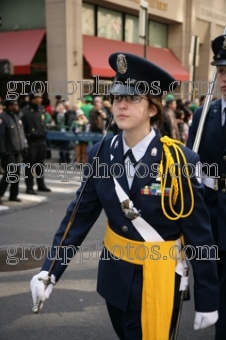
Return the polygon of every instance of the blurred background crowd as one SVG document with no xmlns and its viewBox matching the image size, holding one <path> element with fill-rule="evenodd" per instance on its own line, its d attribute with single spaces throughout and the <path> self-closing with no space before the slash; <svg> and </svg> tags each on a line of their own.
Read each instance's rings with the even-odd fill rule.
<svg viewBox="0 0 226 340">
<path fill-rule="evenodd" d="M 104 97 L 87 95 L 83 100 L 70 105 L 70 102 L 62 99 L 60 95 L 55 95 L 55 102 L 51 103 L 49 99 L 44 99 L 39 90 L 36 94 L 31 93 L 20 102 L 10 99 L 0 100 L 0 171 L 3 176 L 0 181 L 0 204 L 9 184 L 6 178 L 8 174 L 8 167 L 12 164 L 18 164 L 22 162 L 26 164 L 30 164 L 30 169 L 25 166 L 25 173 L 26 193 L 32 195 L 37 195 L 37 191 L 51 191 L 45 184 L 44 176 L 41 176 L 41 167 L 35 167 L 35 164 L 43 164 L 45 159 L 56 162 L 56 158 L 52 158 L 53 151 L 58 153 L 57 163 L 75 163 L 75 166 L 86 163 L 89 150 L 98 139 L 89 138 L 94 134 L 99 134 L 100 140 L 102 135 L 107 129 L 110 134 L 117 135 L 120 131 L 113 119 L 110 123 L 110 119 L 112 112 L 112 105 L 108 97 Z M 154 128 L 158 129 L 162 136 L 166 136 L 180 141 L 186 145 L 188 137 L 189 127 L 191 125 L 193 114 L 197 107 L 203 105 L 205 100 L 205 96 L 192 100 L 176 99 L 173 95 L 169 94 L 163 98 L 163 108 L 162 121 L 153 123 Z M 18 202 L 19 185 L 19 181 L 15 183 L 10 183 L 10 200 Z M 56 131 L 58 140 L 50 138 L 48 131 Z M 38 190 L 34 190 L 34 184 L 36 178 Z M 21 169 L 18 167 L 16 173 L 19 177 Z M 69 132 L 70 138 L 66 138 Z"/>
</svg>

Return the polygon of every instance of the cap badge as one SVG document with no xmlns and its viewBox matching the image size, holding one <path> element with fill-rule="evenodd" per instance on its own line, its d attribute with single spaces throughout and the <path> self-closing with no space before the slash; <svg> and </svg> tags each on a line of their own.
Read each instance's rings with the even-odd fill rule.
<svg viewBox="0 0 226 340">
<path fill-rule="evenodd" d="M 124 54 L 118 54 L 117 57 L 117 66 L 118 72 L 122 74 L 126 73 L 127 69 L 127 63 L 126 58 Z"/>
<path fill-rule="evenodd" d="M 222 48 L 226 50 L 226 36 L 224 36 L 224 39 Z"/>
</svg>

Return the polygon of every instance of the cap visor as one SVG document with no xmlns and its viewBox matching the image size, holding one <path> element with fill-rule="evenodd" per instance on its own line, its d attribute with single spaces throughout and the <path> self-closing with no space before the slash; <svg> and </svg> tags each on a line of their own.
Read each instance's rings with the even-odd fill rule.
<svg viewBox="0 0 226 340">
<path fill-rule="evenodd" d="M 116 84 L 112 84 L 110 90 L 110 94 L 115 95 L 138 95 L 147 94 L 147 89 L 142 88 L 137 86 L 137 87 L 132 85 Z"/>
<path fill-rule="evenodd" d="M 220 60 L 216 60 L 212 62 L 211 61 L 211 65 L 216 66 L 226 66 L 226 59 L 218 59 Z"/>
</svg>

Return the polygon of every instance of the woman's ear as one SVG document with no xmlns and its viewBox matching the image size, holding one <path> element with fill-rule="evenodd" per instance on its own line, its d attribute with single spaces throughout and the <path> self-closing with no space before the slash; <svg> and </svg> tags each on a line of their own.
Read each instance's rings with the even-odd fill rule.
<svg viewBox="0 0 226 340">
<path fill-rule="evenodd" d="M 155 116 L 158 112 L 158 111 L 155 105 L 151 104 L 149 107 L 149 109 L 150 117 L 151 117 Z"/>
</svg>

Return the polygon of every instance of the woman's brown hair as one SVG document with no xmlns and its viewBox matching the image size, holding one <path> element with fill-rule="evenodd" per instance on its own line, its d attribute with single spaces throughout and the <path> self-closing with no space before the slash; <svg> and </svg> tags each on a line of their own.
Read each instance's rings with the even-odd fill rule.
<svg viewBox="0 0 226 340">
<path fill-rule="evenodd" d="M 148 92 L 147 97 L 149 101 L 149 105 L 153 105 L 155 106 L 157 110 L 157 114 L 150 118 L 150 122 L 152 126 L 153 125 L 157 128 L 159 128 L 162 122 L 162 111 L 163 107 L 162 102 L 162 96 L 152 95 L 149 93 Z"/>
</svg>

